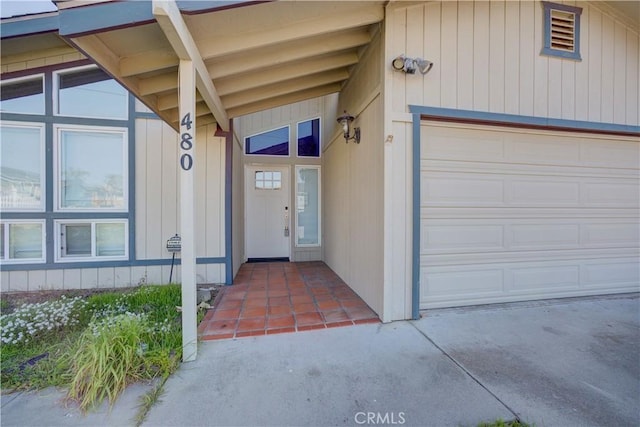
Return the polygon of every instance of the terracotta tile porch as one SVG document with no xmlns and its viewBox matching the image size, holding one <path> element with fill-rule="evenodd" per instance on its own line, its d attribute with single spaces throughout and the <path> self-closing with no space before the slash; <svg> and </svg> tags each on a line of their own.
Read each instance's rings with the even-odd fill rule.
<svg viewBox="0 0 640 427">
<path fill-rule="evenodd" d="M 365 323 L 379 323 L 377 315 L 323 262 L 304 262 L 300 263 L 280 262 L 271 263 L 254 263 L 242 265 L 234 281 L 234 285 L 226 287 L 218 294 L 213 305 L 199 326 L 198 331 L 201 339 L 208 340 L 232 338 L 319 329 Z"/>
</svg>

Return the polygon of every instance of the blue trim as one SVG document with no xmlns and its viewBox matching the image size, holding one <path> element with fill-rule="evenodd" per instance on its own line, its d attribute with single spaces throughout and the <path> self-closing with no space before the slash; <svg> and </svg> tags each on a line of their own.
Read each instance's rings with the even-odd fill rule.
<svg viewBox="0 0 640 427">
<path fill-rule="evenodd" d="M 230 286 L 233 282 L 232 236 L 232 182 L 233 176 L 232 172 L 233 158 L 233 120 L 229 119 L 229 130 L 226 135 L 225 148 L 225 284 Z"/>
<path fill-rule="evenodd" d="M 0 264 L 0 271 L 20 271 L 43 270 L 75 269 L 80 268 L 102 268 L 125 267 L 160 266 L 171 265 L 173 259 L 169 258 L 167 259 L 159 259 L 139 260 L 131 261 L 127 260 L 117 261 L 99 261 L 77 262 L 68 262 L 64 263 L 60 262 L 52 264 L 47 263 L 21 264 Z M 225 258 L 221 257 L 204 257 L 196 259 L 196 264 L 225 264 Z M 175 265 L 180 265 L 180 258 L 175 258 Z"/>
<path fill-rule="evenodd" d="M 412 146 L 413 150 L 412 155 L 412 169 L 413 185 L 412 198 L 413 202 L 412 219 L 412 317 L 415 321 L 420 318 L 419 310 L 420 306 L 420 247 L 421 243 L 420 230 L 421 180 L 421 137 L 420 132 L 421 116 L 417 113 L 413 113 L 412 135 L 413 141 Z"/>
<path fill-rule="evenodd" d="M 30 122 L 48 123 L 63 124 L 61 125 L 69 124 L 86 126 L 119 127 L 123 128 L 129 126 L 129 119 L 115 119 L 85 118 L 78 117 L 56 116 L 48 113 L 45 115 L 40 115 L 13 113 L 0 113 L 0 120 Z"/>
<path fill-rule="evenodd" d="M 142 112 L 135 112 L 134 117 L 136 119 L 156 119 L 161 120 L 160 116 L 154 113 Z M 134 103 L 134 109 L 135 107 L 135 101 Z"/>
<path fill-rule="evenodd" d="M 67 37 L 75 37 L 87 34 L 122 28 L 147 24 L 155 21 L 151 1 L 125 1 L 120 2 L 96 4 L 61 10 L 59 22 L 59 35 Z M 237 1 L 222 1 L 201 0 L 197 1 L 177 1 L 178 6 L 181 11 L 188 14 L 201 13 L 229 8 L 237 5 L 250 4 L 255 2 Z"/>
<path fill-rule="evenodd" d="M 136 163 L 135 148 L 135 118 L 135 97 L 129 92 L 128 113 L 129 118 L 127 127 L 128 131 L 128 216 L 129 240 L 128 244 L 129 248 L 129 260 L 134 262 L 136 251 L 136 241 L 135 206 L 136 195 L 135 184 L 135 167 Z"/>
<path fill-rule="evenodd" d="M 622 133 L 631 135 L 640 134 L 640 126 L 570 120 L 517 115 L 466 110 L 461 110 L 445 108 L 410 105 L 409 109 L 412 114 L 416 114 L 444 118 L 449 119 L 466 120 L 489 121 L 496 125 L 507 125 L 523 127 L 536 127 L 555 128 L 573 131 L 583 131 L 607 133 Z"/>
<path fill-rule="evenodd" d="M 10 22 L 5 21 L 11 18 L 3 18 L 0 27 L 0 38 L 4 39 L 9 38 L 32 35 L 57 31 L 59 26 L 59 17 L 58 13 L 50 12 L 54 15 L 33 17 L 28 19 L 22 18 L 18 20 Z"/>
<path fill-rule="evenodd" d="M 71 220 L 84 219 L 90 220 L 101 219 L 125 219 L 129 218 L 129 212 L 67 212 L 63 211 L 49 212 L 10 212 L 4 211 L 0 213 L 0 218 L 5 219 L 43 219 L 45 216 L 54 220 L 67 219 Z"/>
<path fill-rule="evenodd" d="M 544 10 L 544 45 L 540 54 L 581 61 L 580 48 L 580 21 L 582 8 L 542 1 L 541 3 Z M 551 43 L 551 9 L 559 10 L 575 14 L 574 52 L 570 52 L 552 48 Z"/>
<path fill-rule="evenodd" d="M 126 1 L 120 2 L 95 4 L 86 6 L 66 9 L 60 11 L 59 28 L 59 34 L 62 36 L 72 37 L 95 32 L 124 27 L 139 25 L 156 21 L 152 12 L 152 1 Z"/>
</svg>

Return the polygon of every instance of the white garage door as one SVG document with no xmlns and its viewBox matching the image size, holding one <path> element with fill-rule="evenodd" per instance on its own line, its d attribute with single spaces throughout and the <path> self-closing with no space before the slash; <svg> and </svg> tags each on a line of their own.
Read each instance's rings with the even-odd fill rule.
<svg viewBox="0 0 640 427">
<path fill-rule="evenodd" d="M 421 191 L 420 308 L 428 308 L 636 291 L 640 290 L 640 208 L 640 144 L 638 138 L 561 132 L 530 130 L 424 121 L 421 127 Z"/>
</svg>

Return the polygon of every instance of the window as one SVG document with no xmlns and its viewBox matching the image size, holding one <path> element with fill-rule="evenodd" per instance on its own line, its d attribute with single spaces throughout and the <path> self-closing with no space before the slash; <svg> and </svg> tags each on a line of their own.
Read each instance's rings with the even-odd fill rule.
<svg viewBox="0 0 640 427">
<path fill-rule="evenodd" d="M 42 75 L 38 75 L 22 79 L 18 79 L 2 82 L 0 93 L 0 111 L 12 113 L 35 114 L 41 115 L 45 113 L 45 103 L 43 81 Z"/>
<path fill-rule="evenodd" d="M 544 12 L 544 46 L 540 54 L 572 59 L 581 60 L 580 51 L 580 18 L 582 10 L 581 8 L 559 4 L 542 1 Z"/>
<path fill-rule="evenodd" d="M 59 237 L 59 244 L 55 245 L 60 249 L 57 255 L 58 261 L 72 261 L 80 259 L 127 259 L 127 220 L 97 220 L 93 221 L 83 220 L 62 220 L 56 222 L 56 233 Z"/>
<path fill-rule="evenodd" d="M 127 206 L 126 190 L 127 186 L 127 165 L 126 130 L 59 128 L 57 134 L 58 138 L 57 151 L 58 156 L 57 173 L 58 186 L 57 191 L 58 209 L 63 210 L 125 210 Z"/>
<path fill-rule="evenodd" d="M 320 203 L 320 166 L 296 166 L 296 246 L 319 246 L 321 233 L 320 226 L 320 214 L 321 210 Z"/>
<path fill-rule="evenodd" d="M 260 155 L 287 156 L 289 155 L 289 125 L 281 128 L 265 132 L 245 138 L 245 154 Z"/>
<path fill-rule="evenodd" d="M 16 263 L 35 262 L 44 262 L 45 258 L 44 235 L 44 221 L 37 221 L 3 220 L 0 224 L 0 259 L 4 262 Z"/>
<path fill-rule="evenodd" d="M 119 83 L 111 79 L 103 70 L 93 67 L 72 70 L 56 73 L 57 93 L 56 114 L 67 116 L 118 119 L 127 119 L 128 113 L 128 93 Z"/>
<path fill-rule="evenodd" d="M 277 190 L 281 189 L 282 185 L 282 181 L 281 172 L 277 171 L 257 171 L 255 174 L 255 189 L 273 189 Z"/>
<path fill-rule="evenodd" d="M 320 157 L 320 118 L 314 119 L 298 123 L 297 130 L 297 155 L 300 157 Z"/>
<path fill-rule="evenodd" d="M 19 210 L 23 211 L 44 210 L 44 199 L 43 195 L 44 183 L 44 125 L 32 124 L 24 124 L 4 122 L 0 127 L 0 210 Z"/>
</svg>

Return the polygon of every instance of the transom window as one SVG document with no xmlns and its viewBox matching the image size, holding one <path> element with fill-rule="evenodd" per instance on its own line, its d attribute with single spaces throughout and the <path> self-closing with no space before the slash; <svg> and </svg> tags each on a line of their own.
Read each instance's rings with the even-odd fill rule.
<svg viewBox="0 0 640 427">
<path fill-rule="evenodd" d="M 309 120 L 298 123 L 297 130 L 297 155 L 300 157 L 320 157 L 320 118 Z"/>
<path fill-rule="evenodd" d="M 282 176 L 281 172 L 277 171 L 255 171 L 255 189 L 278 190 L 282 188 Z"/>
<path fill-rule="evenodd" d="M 289 126 L 283 127 L 258 134 L 245 138 L 245 153 L 252 155 L 289 156 Z"/>
<path fill-rule="evenodd" d="M 0 91 L 0 111 L 12 113 L 34 114 L 41 115 L 45 113 L 45 103 L 43 79 L 42 74 L 25 78 L 10 80 L 2 83 Z"/>
<path fill-rule="evenodd" d="M 126 90 L 117 82 L 109 77 L 103 70 L 93 67 L 72 70 L 57 73 L 57 97 L 56 110 L 57 114 L 65 116 L 100 118 L 121 119 L 126 119 L 128 114 L 128 95 Z"/>
</svg>

